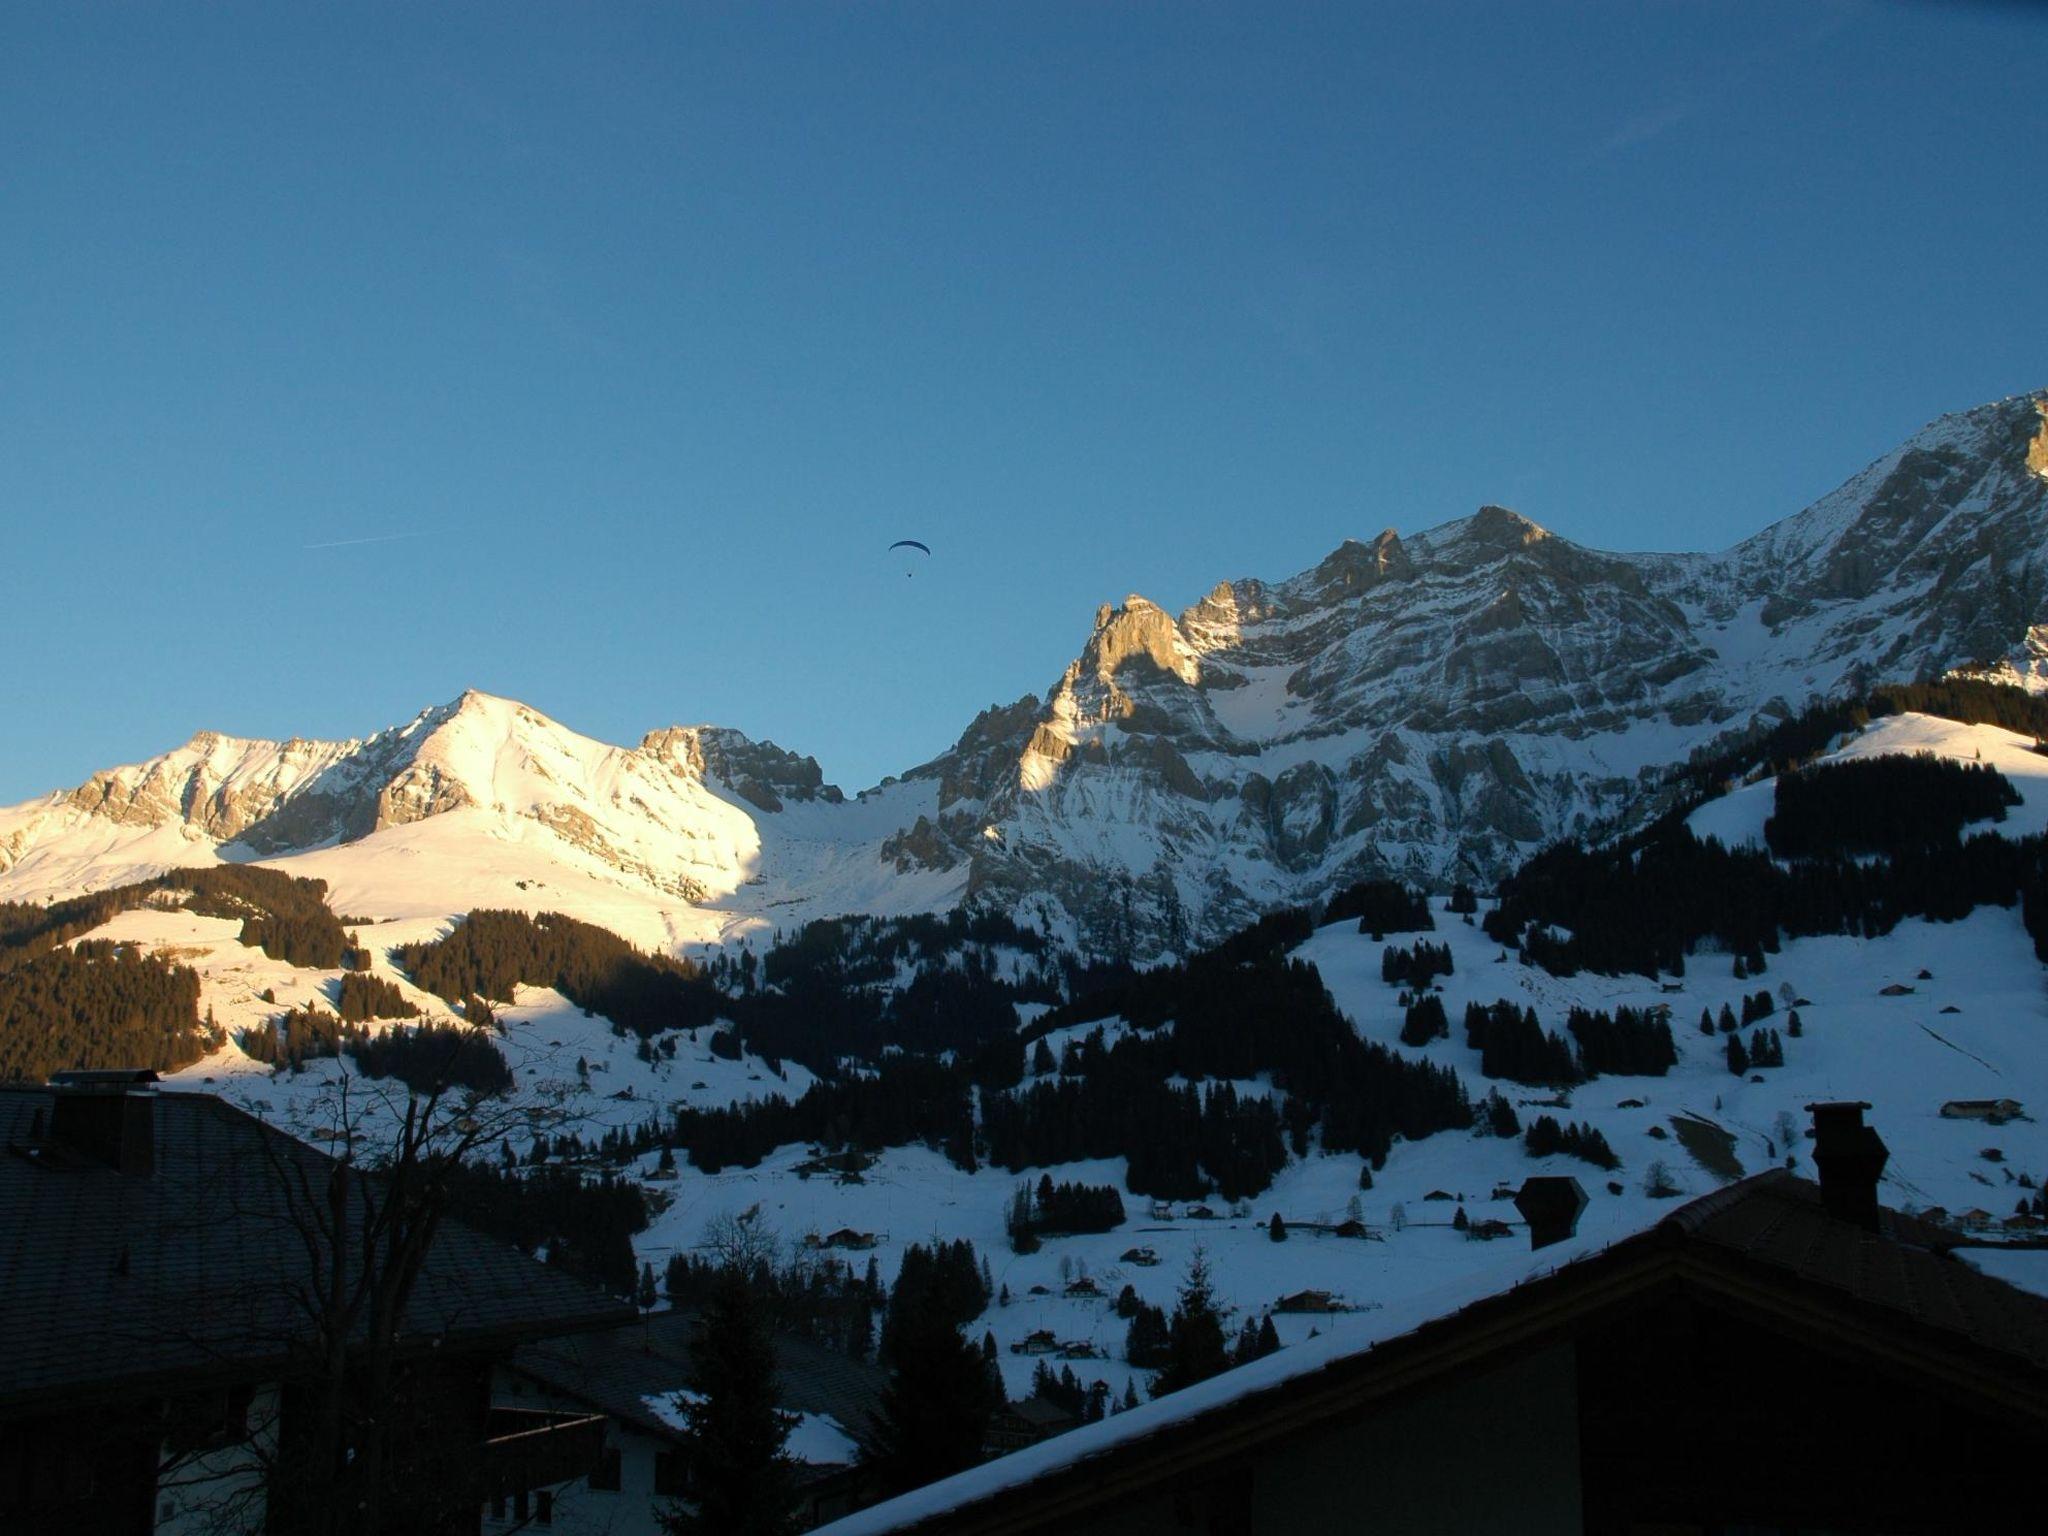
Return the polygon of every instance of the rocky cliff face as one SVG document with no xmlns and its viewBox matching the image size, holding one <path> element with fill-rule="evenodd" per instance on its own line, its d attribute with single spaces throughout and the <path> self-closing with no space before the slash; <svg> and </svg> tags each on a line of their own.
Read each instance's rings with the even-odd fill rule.
<svg viewBox="0 0 2048 1536">
<path fill-rule="evenodd" d="M 1138 596 L 1101 612 L 1081 654 L 1044 699 L 985 714 L 954 751 L 923 770 L 941 782 L 939 813 L 892 849 L 901 864 L 968 865 L 973 893 L 1072 922 L 1096 946 L 1138 948 L 1221 931 L 1276 903 L 1310 899 L 1362 874 L 1388 872 L 1433 884 L 1492 881 L 1541 843 L 1653 804 L 1662 770 L 1696 750 L 1784 715 L 1815 697 L 1981 661 L 2005 662 L 2015 681 L 2038 676 L 2048 600 L 2048 399 L 2025 396 L 1938 421 L 1808 510 L 1717 556 L 1618 555 L 1582 548 L 1499 506 L 1405 540 L 1390 530 L 1369 543 L 1348 542 L 1313 569 L 1281 584 L 1226 582 L 1176 618 Z"/>
</svg>

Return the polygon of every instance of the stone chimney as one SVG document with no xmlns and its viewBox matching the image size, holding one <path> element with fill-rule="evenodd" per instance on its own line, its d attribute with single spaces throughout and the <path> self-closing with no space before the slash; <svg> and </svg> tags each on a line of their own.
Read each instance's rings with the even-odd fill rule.
<svg viewBox="0 0 2048 1536">
<path fill-rule="evenodd" d="M 48 1136 L 49 1142 L 81 1157 L 123 1173 L 146 1176 L 154 1171 L 154 1071 L 140 1069 L 113 1071 L 68 1071 L 55 1074 L 50 1081 L 53 1099 Z"/>
<path fill-rule="evenodd" d="M 1514 1203 L 1528 1225 L 1532 1250 L 1567 1240 L 1575 1234 L 1579 1217 L 1589 1200 L 1577 1179 L 1569 1176 L 1530 1176 L 1514 1197 Z"/>
<path fill-rule="evenodd" d="M 1863 1124 L 1863 1112 L 1871 1107 L 1864 1101 L 1809 1103 L 1814 1125 L 1814 1155 L 1824 1206 L 1830 1215 L 1875 1233 L 1879 1227 L 1878 1185 L 1888 1160 L 1888 1151 L 1875 1129 Z"/>
</svg>

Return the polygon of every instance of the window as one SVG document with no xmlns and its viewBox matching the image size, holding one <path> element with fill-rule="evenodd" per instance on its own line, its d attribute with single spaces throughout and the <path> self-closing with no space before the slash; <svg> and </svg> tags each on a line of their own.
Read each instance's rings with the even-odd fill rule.
<svg viewBox="0 0 2048 1536">
<path fill-rule="evenodd" d="M 552 1524 L 553 1505 L 554 1493 L 550 1490 L 539 1490 L 536 1495 L 536 1508 L 535 1515 L 537 1524 L 545 1526 Z"/>
<path fill-rule="evenodd" d="M 529 1496 L 528 1491 L 522 1488 L 515 1493 L 513 1512 L 516 1521 L 525 1522 L 530 1516 Z"/>
<path fill-rule="evenodd" d="M 501 1521 L 505 1518 L 506 1510 L 506 1498 L 504 1494 L 498 1493 L 493 1496 L 490 1506 L 490 1515 L 493 1520 Z"/>
<path fill-rule="evenodd" d="M 604 1449 L 600 1462 L 588 1477 L 588 1488 L 597 1491 L 618 1492 L 621 1487 L 621 1451 L 616 1447 L 608 1446 Z"/>
</svg>

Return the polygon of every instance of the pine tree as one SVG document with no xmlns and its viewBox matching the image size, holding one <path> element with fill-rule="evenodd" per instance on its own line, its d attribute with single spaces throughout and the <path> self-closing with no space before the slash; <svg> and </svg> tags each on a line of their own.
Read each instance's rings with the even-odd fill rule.
<svg viewBox="0 0 2048 1536">
<path fill-rule="evenodd" d="M 1749 1069 L 1749 1059 L 1738 1034 L 1729 1034 L 1727 1041 L 1727 1064 L 1730 1072 L 1739 1076 L 1746 1074 Z"/>
<path fill-rule="evenodd" d="M 958 1327 L 929 1296 L 905 1309 L 893 1308 L 886 1340 L 891 1376 L 860 1452 L 888 1493 L 905 1492 L 978 1463 L 989 1423 L 1002 1395 L 979 1348 L 966 1340 Z"/>
<path fill-rule="evenodd" d="M 1191 1259 L 1169 1327 L 1167 1360 L 1154 1385 L 1154 1396 L 1174 1391 L 1220 1373 L 1229 1365 L 1220 1315 L 1215 1305 L 1211 1277 L 1204 1250 L 1198 1245 Z"/>
<path fill-rule="evenodd" d="M 1248 1363 L 1258 1357 L 1258 1325 L 1254 1319 L 1247 1317 L 1231 1349 L 1231 1365 L 1235 1367 Z"/>
<path fill-rule="evenodd" d="M 854 1309 L 847 1339 L 847 1352 L 855 1360 L 866 1361 L 871 1357 L 874 1348 L 875 1336 L 872 1308 L 863 1303 Z"/>
<path fill-rule="evenodd" d="M 710 1536 L 714 1533 L 738 1533 L 742 1536 L 786 1536 L 795 1530 L 795 1464 L 784 1447 L 796 1418 L 780 1412 L 775 1401 L 776 1365 L 773 1340 L 758 1298 L 743 1273 L 733 1268 L 720 1274 L 700 1319 L 688 1381 L 696 1396 L 684 1402 L 692 1492 L 690 1505 L 671 1503 L 657 1515 L 669 1536 Z"/>
<path fill-rule="evenodd" d="M 1287 1237 L 1286 1226 L 1283 1219 L 1276 1210 L 1272 1215 L 1268 1227 L 1268 1234 L 1271 1241 L 1277 1243 L 1286 1241 Z"/>
</svg>

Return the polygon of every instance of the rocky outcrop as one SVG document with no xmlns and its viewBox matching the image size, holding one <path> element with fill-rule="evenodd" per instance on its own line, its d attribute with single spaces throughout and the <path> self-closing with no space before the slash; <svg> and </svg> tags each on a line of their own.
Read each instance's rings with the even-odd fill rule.
<svg viewBox="0 0 2048 1536">
<path fill-rule="evenodd" d="M 845 798 L 838 786 L 825 783 L 817 759 L 790 752 L 769 741 L 755 742 L 736 730 L 713 726 L 671 727 L 648 733 L 640 744 L 642 754 L 676 763 L 697 778 L 715 780 L 758 809 L 772 814 L 783 810 L 785 802 L 820 801 L 837 805 Z"/>
</svg>

